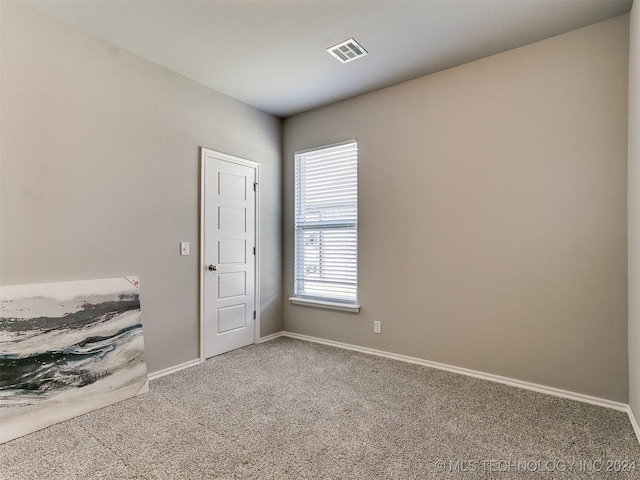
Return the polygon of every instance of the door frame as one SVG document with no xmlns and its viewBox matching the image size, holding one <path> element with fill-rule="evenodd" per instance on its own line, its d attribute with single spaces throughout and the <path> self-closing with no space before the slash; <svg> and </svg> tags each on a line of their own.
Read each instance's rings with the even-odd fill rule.
<svg viewBox="0 0 640 480">
<path fill-rule="evenodd" d="M 260 165 L 256 162 L 207 148 L 201 147 L 200 152 L 200 242 L 198 266 L 200 271 L 199 278 L 200 303 L 199 307 L 200 339 L 200 364 L 206 361 L 204 350 L 204 315 L 205 293 L 204 285 L 206 269 L 204 251 L 205 253 L 205 172 L 207 156 L 252 168 L 255 173 L 255 211 L 254 242 L 256 249 L 254 265 L 254 307 L 256 314 L 254 321 L 254 344 L 258 342 L 260 338 L 260 261 L 260 237 L 259 233 L 260 205 Z"/>
</svg>

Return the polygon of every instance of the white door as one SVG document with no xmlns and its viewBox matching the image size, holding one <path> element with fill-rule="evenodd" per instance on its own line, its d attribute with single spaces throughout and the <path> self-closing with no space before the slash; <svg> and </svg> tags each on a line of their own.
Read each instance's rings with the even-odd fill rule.
<svg viewBox="0 0 640 480">
<path fill-rule="evenodd" d="M 205 359 L 255 342 L 256 304 L 256 196 L 257 164 L 202 148 L 203 201 L 202 250 L 202 310 L 203 350 Z"/>
</svg>

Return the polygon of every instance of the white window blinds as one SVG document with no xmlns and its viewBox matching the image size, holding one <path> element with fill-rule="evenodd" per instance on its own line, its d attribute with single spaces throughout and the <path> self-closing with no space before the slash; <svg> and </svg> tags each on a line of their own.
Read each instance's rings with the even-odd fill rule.
<svg viewBox="0 0 640 480">
<path fill-rule="evenodd" d="M 349 303 L 357 303 L 357 142 L 351 142 L 296 154 L 295 242 L 295 297 Z"/>
</svg>

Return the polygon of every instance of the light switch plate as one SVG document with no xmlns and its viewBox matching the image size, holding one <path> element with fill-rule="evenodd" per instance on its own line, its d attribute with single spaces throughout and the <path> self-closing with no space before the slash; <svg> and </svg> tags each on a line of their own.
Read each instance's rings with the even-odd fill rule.
<svg viewBox="0 0 640 480">
<path fill-rule="evenodd" d="M 181 242 L 180 245 L 180 255 L 184 256 L 185 255 L 189 255 L 189 242 Z"/>
</svg>

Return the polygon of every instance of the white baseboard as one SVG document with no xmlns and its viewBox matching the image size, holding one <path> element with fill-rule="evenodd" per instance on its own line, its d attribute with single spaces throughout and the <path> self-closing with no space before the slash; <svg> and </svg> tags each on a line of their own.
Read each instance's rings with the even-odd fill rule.
<svg viewBox="0 0 640 480">
<path fill-rule="evenodd" d="M 178 371 L 198 365 L 201 363 L 200 359 L 196 359 L 177 365 L 170 367 L 148 374 L 148 380 L 151 381 L 170 374 L 174 373 Z"/>
<path fill-rule="evenodd" d="M 631 423 L 635 433 L 636 437 L 640 443 L 640 425 L 630 405 L 628 406 L 628 410 L 627 412 Z"/>
<path fill-rule="evenodd" d="M 184 369 L 199 365 L 199 364 L 204 363 L 199 359 L 195 359 L 190 361 L 148 374 L 148 379 L 149 381 L 157 379 L 166 375 L 168 375 Z M 285 332 L 281 331 L 264 337 L 259 338 L 255 343 L 261 343 L 275 339 L 285 335 Z"/>
<path fill-rule="evenodd" d="M 257 344 L 262 343 L 273 340 L 280 337 L 285 336 L 285 332 L 281 331 L 280 332 L 262 337 L 259 338 L 255 343 Z"/>
<path fill-rule="evenodd" d="M 199 364 L 204 363 L 199 359 L 195 359 L 190 361 L 148 374 L 148 379 L 149 381 L 157 379 L 166 375 L 168 375 L 184 369 L 199 365 Z M 279 337 L 284 336 L 285 333 L 281 331 L 264 337 L 259 338 L 255 343 L 261 343 L 275 339 Z"/>
<path fill-rule="evenodd" d="M 364 347 L 314 337 L 285 331 L 281 334 L 288 337 L 360 352 L 420 365 L 491 381 L 538 392 L 591 404 L 625 412 L 629 412 L 629 405 L 610 400 L 533 383 L 501 376 L 426 360 Z"/>
</svg>

